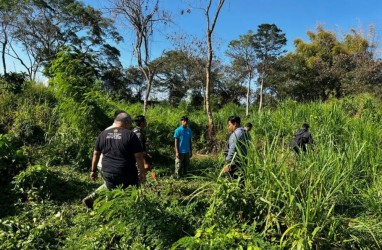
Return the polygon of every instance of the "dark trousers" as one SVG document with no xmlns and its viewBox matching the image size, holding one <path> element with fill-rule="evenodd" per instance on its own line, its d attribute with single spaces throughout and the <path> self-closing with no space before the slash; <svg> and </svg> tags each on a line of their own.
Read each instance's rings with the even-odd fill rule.
<svg viewBox="0 0 382 250">
<path fill-rule="evenodd" d="M 182 177 L 186 175 L 188 171 L 190 164 L 190 153 L 179 153 L 179 158 L 176 158 L 175 161 L 175 177 Z"/>
<path fill-rule="evenodd" d="M 230 170 L 228 173 L 230 177 L 234 179 L 238 179 L 239 175 L 238 177 L 238 166 L 236 165 L 231 165 Z"/>
<path fill-rule="evenodd" d="M 122 188 L 126 188 L 126 187 L 134 185 L 134 186 L 138 186 L 138 174 L 134 175 L 130 174 L 126 174 L 114 173 L 103 172 L 103 176 L 106 186 L 109 190 L 115 189 L 118 186 L 122 186 Z"/>
<path fill-rule="evenodd" d="M 239 183 L 241 188 L 245 187 L 244 186 L 244 177 L 242 173 L 240 173 L 239 168 L 241 167 L 236 164 L 235 165 L 231 165 L 231 169 L 228 173 L 229 177 L 233 179 L 239 179 L 240 176 L 240 183 Z"/>
</svg>

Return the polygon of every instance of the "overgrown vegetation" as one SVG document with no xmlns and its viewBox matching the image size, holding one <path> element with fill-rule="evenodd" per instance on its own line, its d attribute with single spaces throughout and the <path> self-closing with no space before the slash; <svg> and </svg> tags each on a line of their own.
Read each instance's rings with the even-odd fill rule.
<svg viewBox="0 0 382 250">
<path fill-rule="evenodd" d="M 215 17 L 209 23 L 212 0 L 204 9 L 207 20 L 207 42 L 202 42 L 192 36 L 183 36 L 157 58 L 150 58 L 151 50 L 147 46 L 160 26 L 152 25 L 158 21 L 172 23 L 157 1 L 114 1 L 114 14 L 123 13 L 137 32 L 136 52 L 138 67 L 123 68 L 118 49 L 113 46 L 122 40 L 111 19 L 105 17 L 103 12 L 76 0 L 26 1 L 1 1 L 0 6 L 2 74 L 0 80 L 0 249 L 292 249 L 382 249 L 382 181 L 380 177 L 382 170 L 382 104 L 381 100 L 382 62 L 376 51 L 375 32 L 372 26 L 368 35 L 353 29 L 341 36 L 318 25 L 316 31 L 308 31 L 309 42 L 294 40 L 295 50 L 284 54 L 285 34 L 274 24 L 259 24 L 256 34 L 251 31 L 231 42 L 226 52 L 233 60 L 225 65 L 214 52 L 211 36 L 224 0 L 220 0 Z M 104 191 L 99 193 L 92 211 L 85 211 L 80 200 L 98 187 L 103 181 L 90 182 L 88 175 L 94 142 L 98 134 L 112 123 L 113 112 L 121 108 L 133 116 L 145 114 L 148 121 L 147 134 L 149 151 L 153 158 L 158 181 L 150 180 L 139 189 Z M 221 153 L 227 142 L 226 120 L 230 115 L 239 115 L 244 123 L 253 123 L 252 141 L 242 169 L 241 180 L 230 180 L 222 172 L 223 157 Z M 194 154 L 188 178 L 176 180 L 171 177 L 174 171 L 173 134 L 182 115 L 188 115 L 193 133 Z M 303 123 L 309 123 L 316 143 L 307 153 L 297 156 L 288 147 L 292 134 Z M 8 72 L 9 58 L 16 60 L 25 68 L 26 73 Z M 34 80 L 41 70 L 48 79 L 47 84 L 37 84 Z M 159 93 L 161 101 L 149 99 L 150 93 Z M 181 12 L 190 14 L 192 9 L 188 8 Z M 241 105 L 246 98 L 246 109 Z M 256 84 L 260 87 L 255 90 L 251 88 Z"/>
<path fill-rule="evenodd" d="M 217 128 L 215 154 L 206 145 L 205 127 L 207 120 L 202 111 L 193 110 L 182 101 L 177 108 L 162 104 L 150 108 L 147 114 L 148 122 L 147 135 L 158 179 L 155 183 L 150 177 L 143 188 L 100 192 L 93 211 L 88 212 L 82 207 L 81 199 L 100 185 L 101 181 L 93 182 L 88 179 L 89 162 L 94 141 L 102 126 L 108 126 L 114 109 L 124 109 L 134 116 L 140 114 L 142 105 L 111 101 L 101 90 L 83 89 L 81 102 L 64 95 L 52 94 L 52 89 L 27 83 L 17 94 L 8 89 L 1 89 L 0 108 L 4 115 L 0 120 L 0 162 L 1 184 L 0 249 L 236 249 L 240 248 L 257 249 L 379 249 L 382 243 L 381 198 L 382 183 L 381 178 L 382 102 L 369 95 L 302 104 L 290 100 L 284 101 L 275 109 L 266 109 L 242 121 L 253 123 L 252 141 L 243 172 L 245 184 L 242 188 L 238 181 L 229 180 L 221 171 L 223 160 L 220 150 L 224 147 L 227 137 L 226 120 L 232 113 L 244 117 L 245 108 L 232 104 L 227 105 L 214 114 Z M 181 115 L 189 115 L 194 136 L 195 152 L 204 152 L 194 156 L 189 178 L 173 180 L 173 132 Z M 298 158 L 288 147 L 293 132 L 304 122 L 309 123 L 316 143 L 314 148 Z M 98 117 L 106 117 L 96 122 L 90 122 Z M 75 111 L 69 107 L 81 107 Z"/>
</svg>

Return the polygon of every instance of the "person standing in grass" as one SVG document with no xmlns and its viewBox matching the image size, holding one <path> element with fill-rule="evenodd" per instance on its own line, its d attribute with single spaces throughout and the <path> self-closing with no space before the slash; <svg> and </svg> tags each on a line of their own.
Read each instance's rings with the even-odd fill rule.
<svg viewBox="0 0 382 250">
<path fill-rule="evenodd" d="M 252 123 L 249 123 L 249 122 L 245 124 L 244 129 L 248 132 L 250 132 L 251 131 L 253 127 Z"/>
<path fill-rule="evenodd" d="M 290 149 L 294 150 L 297 154 L 299 154 L 301 149 L 305 153 L 307 150 L 306 144 L 307 145 L 313 145 L 313 139 L 311 134 L 309 131 L 309 124 L 305 123 L 301 126 L 303 127 L 295 133 L 294 132 L 294 137 L 291 142 L 290 145 Z"/>
<path fill-rule="evenodd" d="M 245 124 L 244 129 L 246 130 L 247 134 L 249 140 L 251 140 L 251 137 L 249 132 L 251 131 L 253 127 L 252 123 L 249 123 L 249 122 Z"/>
<path fill-rule="evenodd" d="M 138 115 L 134 120 L 136 126 L 133 130 L 133 131 L 137 136 L 141 144 L 143 151 L 144 161 L 144 165 L 145 171 L 150 171 L 153 179 L 156 180 L 156 178 L 155 174 L 152 170 L 150 163 L 151 158 L 150 157 L 147 151 L 146 141 L 147 141 L 144 129 L 145 129 L 147 125 L 147 121 L 144 115 Z"/>
<path fill-rule="evenodd" d="M 231 178 L 237 179 L 239 175 L 238 174 L 238 170 L 241 169 L 242 162 L 247 155 L 247 151 L 248 143 L 250 139 L 246 130 L 240 125 L 241 121 L 240 117 L 236 116 L 230 116 L 227 121 L 228 129 L 231 134 L 228 141 L 228 151 L 225 158 L 224 172 L 228 173 Z"/>
<path fill-rule="evenodd" d="M 175 160 L 175 178 L 182 177 L 186 175 L 189 168 L 190 163 L 190 159 L 192 156 L 192 137 L 193 137 L 191 129 L 188 126 L 189 120 L 187 116 L 182 116 L 180 120 L 180 126 L 175 130 L 174 134 Z"/>
</svg>

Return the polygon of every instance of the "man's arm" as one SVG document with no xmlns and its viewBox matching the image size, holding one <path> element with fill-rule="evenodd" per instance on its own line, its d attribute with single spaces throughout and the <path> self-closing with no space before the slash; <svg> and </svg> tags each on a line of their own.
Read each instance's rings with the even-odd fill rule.
<svg viewBox="0 0 382 250">
<path fill-rule="evenodd" d="M 236 136 L 235 132 L 233 132 L 230 137 L 229 140 L 229 145 L 228 152 L 226 158 L 226 163 L 229 164 L 230 164 L 234 157 L 234 155 L 236 151 Z"/>
<path fill-rule="evenodd" d="M 227 173 L 231 171 L 231 166 L 233 158 L 234 159 L 236 151 L 236 136 L 234 131 L 230 136 L 228 146 L 228 152 L 225 160 L 225 164 L 223 168 L 223 171 Z"/>
<path fill-rule="evenodd" d="M 145 170 L 144 163 L 144 159 L 143 152 L 137 152 L 139 153 L 135 153 L 134 156 L 138 166 L 139 172 L 139 179 L 141 183 L 145 181 L 146 172 Z"/>
<path fill-rule="evenodd" d="M 308 143 L 313 145 L 314 143 L 313 139 L 311 134 L 309 134 Z"/>
<path fill-rule="evenodd" d="M 147 153 L 148 152 L 144 152 L 142 153 L 143 155 L 144 167 L 145 171 L 150 171 L 151 169 L 149 161 L 149 157 Z"/>
<path fill-rule="evenodd" d="M 147 149 L 145 144 L 146 140 L 144 134 L 142 132 L 133 130 L 136 135 L 137 136 L 139 140 L 143 150 L 143 154 L 144 166 L 145 171 L 149 171 L 150 169 L 150 165 L 148 159 L 149 158 L 148 156 Z"/>
<path fill-rule="evenodd" d="M 138 131 L 136 132 L 134 132 L 139 140 L 143 150 L 146 151 L 146 149 L 145 140 L 142 132 Z"/>
<path fill-rule="evenodd" d="M 178 150 L 179 146 L 179 142 L 177 138 L 175 138 L 174 146 L 175 148 L 175 154 L 176 158 L 179 158 L 179 151 Z"/>
<path fill-rule="evenodd" d="M 94 150 L 93 154 L 91 170 L 90 177 L 93 181 L 94 180 L 97 178 L 97 165 L 99 161 L 101 153 L 102 152 Z"/>
<path fill-rule="evenodd" d="M 191 158 L 193 154 L 192 151 L 192 138 L 190 138 L 190 156 Z"/>
</svg>

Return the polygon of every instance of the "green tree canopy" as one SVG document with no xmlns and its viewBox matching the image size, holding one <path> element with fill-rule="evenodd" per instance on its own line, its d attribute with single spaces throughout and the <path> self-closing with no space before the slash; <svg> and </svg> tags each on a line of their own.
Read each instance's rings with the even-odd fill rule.
<svg viewBox="0 0 382 250">
<path fill-rule="evenodd" d="M 229 44 L 226 53 L 232 60 L 232 68 L 238 72 L 243 78 L 248 78 L 247 86 L 246 107 L 246 116 L 250 115 L 249 112 L 251 89 L 251 84 L 254 77 L 255 70 L 257 65 L 255 45 L 255 35 L 252 30 L 249 30 L 247 34 L 241 35 L 239 36 L 239 40 L 232 40 Z"/>
<path fill-rule="evenodd" d="M 259 83 L 260 88 L 259 91 L 259 111 L 261 110 L 263 101 L 263 93 L 266 87 L 266 83 L 265 79 L 269 73 L 274 62 L 286 51 L 281 49 L 286 45 L 287 40 L 284 33 L 274 24 L 262 24 L 258 26 L 257 32 L 254 36 L 254 46 L 256 54 L 258 61 Z"/>
<path fill-rule="evenodd" d="M 12 42 L 6 50 L 8 55 L 19 61 L 27 70 L 30 78 L 34 79 L 37 71 L 43 66 L 47 65 L 55 56 L 62 46 L 71 46 L 86 54 L 90 54 L 98 58 L 99 66 L 99 70 L 106 67 L 115 66 L 120 65 L 119 58 L 119 51 L 109 43 L 109 39 L 117 42 L 121 40 L 121 36 L 116 32 L 111 19 L 103 17 L 101 12 L 76 0 L 25 0 L 17 2 L 19 7 L 10 9 L 6 12 L 1 12 L 2 18 L 6 15 L 15 14 L 8 29 Z M 16 46 L 21 47 L 28 58 L 28 60 L 17 51 Z"/>
<path fill-rule="evenodd" d="M 178 105 L 182 98 L 186 97 L 188 91 L 200 90 L 203 85 L 205 77 L 203 66 L 205 63 L 204 59 L 194 57 L 185 51 L 167 51 L 159 58 L 152 62 L 158 70 L 155 79 L 155 86 L 162 91 L 166 91 L 168 94 L 168 101 L 173 105 Z"/>
<path fill-rule="evenodd" d="M 356 94 L 366 92 L 378 92 L 381 86 L 381 59 L 375 59 L 373 53 L 375 45 L 371 43 L 362 35 L 358 32 L 354 30 L 345 35 L 343 40 L 340 40 L 334 32 L 326 30 L 319 25 L 316 32 L 310 31 L 308 33 L 310 42 L 305 42 L 300 39 L 294 40 L 295 51 L 289 53 L 277 62 L 277 70 L 267 77 L 268 81 L 275 93 L 279 93 L 281 98 L 289 96 L 299 101 L 318 100 L 325 100 L 332 96 L 335 97 L 342 97 L 349 94 Z"/>
</svg>

